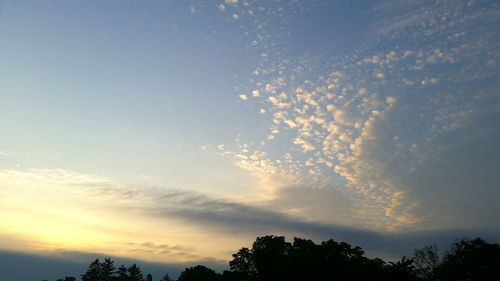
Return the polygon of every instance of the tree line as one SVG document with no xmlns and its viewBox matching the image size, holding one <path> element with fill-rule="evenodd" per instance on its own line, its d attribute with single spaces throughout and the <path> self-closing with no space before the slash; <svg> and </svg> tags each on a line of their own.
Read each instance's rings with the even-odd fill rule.
<svg viewBox="0 0 500 281">
<path fill-rule="evenodd" d="M 441 256 L 436 245 L 427 246 L 420 249 L 415 249 L 413 257 L 403 257 L 398 261 L 387 262 L 380 258 L 367 258 L 362 248 L 343 242 L 337 242 L 333 240 L 324 241 L 318 244 L 309 239 L 294 238 L 292 242 L 287 242 L 283 236 L 271 236 L 257 237 L 251 248 L 242 248 L 233 254 L 233 258 L 229 263 L 229 269 L 220 274 L 205 266 L 201 265 L 185 268 L 176 281 L 294 281 L 298 280 L 331 281 L 367 280 L 376 281 L 406 280 L 411 281 L 449 281 L 500 280 L 500 245 L 488 243 L 480 238 L 472 239 L 462 239 L 455 242 Z M 109 257 L 101 261 L 97 259 L 91 263 L 85 273 L 81 275 L 81 281 L 153 281 L 151 274 L 144 275 L 138 265 L 115 267 L 114 261 Z M 56 281 L 76 281 L 76 277 L 66 277 Z M 174 281 L 166 273 L 160 281 Z"/>
</svg>

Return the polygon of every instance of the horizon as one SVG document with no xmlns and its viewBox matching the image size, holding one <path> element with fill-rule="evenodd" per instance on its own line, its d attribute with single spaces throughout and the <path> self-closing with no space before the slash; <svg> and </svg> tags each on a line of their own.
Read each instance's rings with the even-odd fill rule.
<svg viewBox="0 0 500 281">
<path fill-rule="evenodd" d="M 0 256 L 43 259 L 57 267 L 60 260 L 82 265 L 82 257 L 107 256 L 169 267 L 205 262 L 220 270 L 239 247 L 250 245 L 255 237 L 269 234 L 307 238 L 317 241 L 331 239 L 361 246 L 368 255 L 393 260 L 410 255 L 414 249 L 435 243 L 443 246 L 463 237 L 480 237 L 499 244 L 500 230 L 497 215 L 500 211 L 500 92 L 499 60 L 500 56 L 500 4 L 492 0 L 451 1 L 414 0 L 340 1 L 269 1 L 243 0 L 191 1 L 27 1 L 0 0 Z M 0 267 L 14 275 L 21 269 Z"/>
</svg>

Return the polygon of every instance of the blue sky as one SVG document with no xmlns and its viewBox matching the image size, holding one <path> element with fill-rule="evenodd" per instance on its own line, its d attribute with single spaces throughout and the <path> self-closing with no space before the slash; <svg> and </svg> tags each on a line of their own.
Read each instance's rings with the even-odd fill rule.
<svg viewBox="0 0 500 281">
<path fill-rule="evenodd" d="M 94 253 L 175 265 L 207 260 L 222 264 L 240 247 L 250 244 L 256 236 L 270 233 L 313 238 L 345 240 L 366 247 L 369 254 L 396 257 L 432 241 L 445 242 L 464 235 L 498 237 L 500 148 L 499 112 L 499 5 L 494 1 L 278 1 L 223 0 L 219 1 L 16 1 L 0 0 L 0 234 L 2 251 L 56 257 L 62 252 Z"/>
</svg>

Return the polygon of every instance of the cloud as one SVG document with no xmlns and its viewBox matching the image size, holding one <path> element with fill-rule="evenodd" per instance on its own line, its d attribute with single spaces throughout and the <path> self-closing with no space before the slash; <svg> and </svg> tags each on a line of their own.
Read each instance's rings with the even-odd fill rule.
<svg viewBox="0 0 500 281">
<path fill-rule="evenodd" d="M 199 194 L 187 192 L 176 192 L 171 194 L 169 193 L 159 197 L 158 205 L 150 210 L 157 215 L 181 219 L 192 223 L 201 224 L 207 228 L 221 228 L 221 231 L 234 234 L 237 233 L 253 233 L 257 234 L 274 233 L 292 233 L 305 235 L 311 237 L 328 237 L 334 235 L 340 235 L 345 237 L 357 231 L 326 224 L 309 222 L 296 218 L 291 217 L 284 213 L 264 209 L 260 207 L 232 202 L 220 199 L 215 199 Z"/>
<path fill-rule="evenodd" d="M 239 99 L 256 103 L 263 124 L 261 138 L 235 145 L 229 143 L 219 147 L 220 152 L 253 177 L 250 190 L 239 198 L 216 198 L 194 192 L 127 186 L 102 177 L 57 169 L 0 170 L 0 205 L 3 231 L 14 224 L 20 234 L 36 233 L 50 242 L 42 246 L 53 247 L 73 241 L 86 245 L 82 236 L 89 235 L 97 242 L 90 248 L 115 253 L 120 249 L 163 259 L 206 257 L 213 253 L 219 257 L 228 256 L 228 248 L 235 247 L 259 234 L 280 233 L 325 239 L 331 237 L 361 245 L 374 252 L 397 252 L 424 237 L 456 237 L 475 228 L 480 233 L 498 233 L 494 215 L 499 214 L 498 189 L 498 126 L 491 120 L 499 120 L 498 107 L 498 32 L 491 30 L 492 17 L 499 8 L 488 2 L 419 1 L 385 2 L 372 11 L 381 22 L 374 27 L 372 39 L 343 53 L 329 46 L 315 46 L 301 55 L 286 58 L 288 38 L 283 13 L 305 11 L 304 4 L 292 1 L 283 8 L 271 4 L 260 7 L 249 1 L 220 3 L 220 11 L 230 10 L 227 16 L 237 15 L 250 49 L 258 62 L 246 94 L 240 94 Z M 207 244 L 221 244 L 224 249 L 207 249 Z M 61 201 L 66 203 L 64 214 L 56 207 Z M 208 242 L 197 245 L 181 242 L 189 240 Z M 228 232 L 237 236 L 225 245 Z M 118 237 L 120 242 L 108 247 L 109 241 Z M 280 29 L 263 28 L 259 26 L 274 26 Z M 182 245 L 184 250 L 175 250 L 176 245 Z"/>
<path fill-rule="evenodd" d="M 427 120 L 416 107 L 408 112 L 409 104 L 415 101 L 402 99 L 396 107 L 379 116 L 365 127 L 364 132 L 357 143 L 351 147 L 354 152 L 352 157 L 343 166 L 341 172 L 353 185 L 363 187 L 360 191 L 377 196 L 372 198 L 385 207 L 385 215 L 389 218 L 394 216 L 396 225 L 409 222 L 416 228 L 435 227 L 452 227 L 471 228 L 488 226 L 499 203 L 496 196 L 490 197 L 496 193 L 495 186 L 500 180 L 492 170 L 499 166 L 499 149 L 492 144 L 497 142 L 499 132 L 491 122 L 499 117 L 495 109 L 482 105 L 482 110 L 472 115 L 463 114 L 466 118 L 452 126 L 448 125 L 435 132 L 435 136 L 418 134 L 430 127 L 428 123 L 435 119 Z M 455 117 L 454 109 L 443 110 Z M 475 208 L 463 208 L 470 205 Z"/>
<path fill-rule="evenodd" d="M 481 114 L 468 121 L 465 126 L 452 132 L 435 141 L 435 149 L 422 160 L 421 164 L 414 168 L 405 178 L 405 183 L 408 187 L 411 198 L 421 201 L 425 209 L 420 209 L 418 214 L 434 225 L 447 226 L 457 226 L 467 228 L 478 228 L 486 226 L 498 229 L 497 225 L 491 222 L 496 221 L 496 215 L 500 210 L 500 192 L 498 185 L 500 178 L 497 172 L 500 167 L 500 131 L 496 127 L 493 120 L 500 118 L 500 112 Z"/>
<path fill-rule="evenodd" d="M 0 157 L 16 157 L 21 156 L 24 154 L 22 153 L 17 151 L 9 150 L 0 149 Z"/>
<path fill-rule="evenodd" d="M 297 184 L 280 190 L 276 197 L 272 200 L 262 203 L 262 206 L 285 213 L 302 220 L 321 222 L 328 224 L 342 225 L 347 226 L 352 225 L 356 225 L 360 228 L 365 228 L 369 225 L 363 219 L 363 212 L 365 211 L 362 207 L 363 202 L 361 202 L 352 194 L 343 189 L 342 185 L 336 186 L 327 186 L 320 188 L 311 188 L 306 182 L 301 185 Z"/>
<path fill-rule="evenodd" d="M 397 101 L 397 99 L 396 98 L 392 96 L 388 96 L 386 99 L 387 104 L 393 106 L 391 105 L 395 105 Z"/>
<path fill-rule="evenodd" d="M 272 234 L 312 238 L 318 241 L 332 238 L 364 247 L 370 255 L 382 254 L 386 257 L 398 257 L 411 251 L 414 246 L 421 246 L 433 239 L 450 241 L 460 235 L 470 233 L 490 237 L 499 230 L 477 227 L 477 233 L 450 226 L 450 230 L 411 232 L 393 232 L 377 231 L 349 226 L 355 220 L 357 225 L 366 225 L 363 204 L 356 196 L 338 187 L 311 189 L 305 185 L 294 185 L 280 190 L 275 199 L 259 204 L 246 204 L 233 200 L 212 197 L 193 191 L 124 186 L 107 180 L 96 180 L 100 177 L 61 170 L 38 169 L 29 171 L 0 171 L 2 182 L 7 182 L 4 174 L 15 175 L 19 183 L 29 183 L 21 178 L 43 180 L 42 174 L 48 175 L 47 184 L 53 184 L 65 179 L 61 186 L 72 186 L 66 190 L 60 186 L 52 187 L 44 183 L 34 186 L 43 188 L 43 193 L 55 194 L 69 206 L 61 217 L 63 225 L 69 223 L 78 233 L 82 222 L 85 228 L 85 241 L 91 240 L 94 244 L 104 237 L 104 244 L 84 249 L 83 253 L 98 253 L 115 256 L 133 256 L 150 261 L 164 255 L 169 261 L 186 262 L 211 262 L 217 264 L 217 260 L 229 258 L 230 254 L 251 241 L 257 236 Z M 66 241 L 62 235 L 53 241 L 41 231 L 30 228 L 38 236 L 32 236 L 11 225 L 11 235 L 7 235 L 4 230 L 0 235 L 10 245 L 22 245 L 16 250 L 33 251 L 58 257 L 67 256 L 78 261 L 72 251 L 82 251 L 81 245 L 64 242 L 78 240 L 77 232 L 69 232 Z M 49 208 L 38 202 L 29 214 L 54 231 L 63 233 L 67 230 L 54 223 Z M 2 213 L 10 216 L 14 195 L 3 191 Z M 202 238 L 208 244 L 216 244 L 219 248 L 216 260 L 206 253 L 215 251 L 205 249 L 197 242 Z M 86 196 L 99 200 L 99 209 L 94 204 L 90 209 L 81 204 Z M 91 223 L 81 219 L 95 211 L 99 212 L 100 222 L 94 217 Z M 190 239 L 170 243 L 165 241 L 176 239 L 172 231 Z M 24 198 L 28 195 L 25 189 L 12 185 L 18 192 L 22 191 Z M 45 197 L 33 193 L 39 202 L 47 201 Z M 73 216 L 74 205 L 79 206 L 79 216 Z M 221 243 L 230 238 L 234 243 Z M 84 254 L 85 259 L 94 254 Z M 263 155 L 253 157 L 258 160 Z M 102 236 L 107 233 L 111 237 Z M 192 235 L 198 236 L 192 240 Z M 45 237 L 45 242 L 39 239 Z"/>
<path fill-rule="evenodd" d="M 66 276 L 73 276 L 77 277 L 85 271 L 91 261 L 97 258 L 102 259 L 109 257 L 109 254 L 60 250 L 44 255 L 7 251 L 0 250 L 0 269 L 2 276 L 8 280 L 14 281 L 37 280 L 54 280 Z M 374 236 L 369 233 L 367 242 L 357 244 L 365 249 L 370 248 L 375 250 L 367 252 L 368 256 L 381 256 L 391 259 L 398 259 L 403 255 L 411 255 L 414 249 L 437 242 L 439 249 L 444 249 L 458 237 L 475 237 L 479 235 L 490 242 L 499 242 L 497 234 L 489 232 L 477 232 L 454 230 L 419 232 L 406 233 L 401 235 Z M 227 268 L 227 262 L 210 259 L 197 260 L 186 263 L 153 263 L 142 260 L 111 256 L 117 266 L 124 264 L 128 266 L 134 263 L 138 264 L 144 273 L 152 273 L 154 280 L 160 279 L 167 272 L 171 277 L 176 278 L 184 268 L 198 264 L 202 264 L 214 269 L 219 272 Z M 390 254 L 386 252 L 377 252 L 377 249 L 388 249 Z M 288 241 L 293 237 L 287 236 Z M 240 245 L 241 247 L 250 245 Z"/>
<path fill-rule="evenodd" d="M 269 169 L 259 169 L 261 178 L 270 174 L 293 175 L 293 181 L 285 181 L 283 177 L 273 177 L 274 200 L 278 200 L 289 189 L 304 183 L 303 179 L 313 175 L 317 180 L 303 184 L 311 189 L 339 187 L 356 198 L 356 207 L 343 205 L 343 211 L 351 215 L 353 207 L 363 209 L 360 221 L 373 228 L 394 231 L 430 229 L 445 225 L 458 228 L 487 227 L 499 203 L 485 194 L 496 194 L 492 187 L 500 182 L 489 170 L 499 165 L 494 161 L 497 149 L 486 140 L 495 139 L 498 129 L 487 120 L 498 120 L 498 64 L 493 63 L 500 58 L 498 32 L 491 28 L 499 8 L 491 1 L 456 2 L 452 1 L 382 1 L 370 11 L 376 23 L 372 25 L 372 35 L 359 47 L 342 53 L 326 46 L 316 46 L 297 58 L 283 58 L 280 48 L 265 50 L 267 62 L 257 69 L 253 87 L 265 95 L 265 99 L 254 100 L 259 106 L 259 111 L 269 113 L 263 123 L 268 132 L 277 131 L 251 143 L 244 149 L 265 151 L 268 156 L 262 160 Z M 305 206 L 288 209 L 289 213 L 309 217 L 313 211 Z M 261 38 L 272 37 L 274 46 L 280 46 L 279 40 L 287 41 L 271 32 L 262 31 Z M 257 161 L 245 162 L 233 157 L 236 164 L 244 169 L 259 166 Z M 466 145 L 455 148 L 457 140 L 467 139 L 482 146 Z M 224 155 L 242 155 L 240 148 L 230 149 L 228 145 Z M 456 182 L 452 171 L 460 171 L 461 175 L 467 175 L 467 180 Z M 476 195 L 464 187 L 465 183 L 480 190 Z M 460 206 L 474 206 L 470 212 L 463 213 Z M 477 202 L 486 201 L 484 205 L 467 202 L 467 196 Z M 466 155 L 474 161 L 454 156 L 446 150 L 458 155 Z M 436 198 L 448 202 L 440 208 Z M 488 149 L 488 157 L 476 158 L 472 155 L 485 155 Z M 319 201 L 321 192 L 312 192 Z M 434 191 L 438 197 L 430 198 Z M 260 43 L 252 47 L 259 48 Z"/>
<path fill-rule="evenodd" d="M 96 253 L 61 250 L 44 255 L 7 251 L 0 250 L 0 259 L 2 262 L 0 265 L 0 271 L 2 271 L 2 278 L 12 281 L 39 280 L 55 280 L 67 276 L 71 276 L 78 277 L 85 272 L 91 262 L 99 257 L 101 261 L 110 256 L 102 253 Z M 143 273 L 148 274 L 152 274 L 154 280 L 159 280 L 166 272 L 173 278 L 177 278 L 182 270 L 189 266 L 196 264 L 204 264 L 220 272 L 227 267 L 225 262 L 207 259 L 194 261 L 191 263 L 153 263 L 142 260 L 111 256 L 117 268 L 121 265 L 129 266 L 135 263 L 139 265 Z"/>
<path fill-rule="evenodd" d="M 189 6 L 189 11 L 191 14 L 195 14 L 196 12 L 196 7 L 193 5 L 189 5 L 188 8 Z"/>
<path fill-rule="evenodd" d="M 208 228 L 222 228 L 222 230 L 232 234 L 239 233 L 290 233 L 301 234 L 310 237 L 320 237 L 322 238 L 334 236 L 346 238 L 357 232 L 357 230 L 321 223 L 308 222 L 303 220 L 291 217 L 283 213 L 264 209 L 260 207 L 237 203 L 220 199 L 211 198 L 204 195 L 188 192 L 175 192 L 159 196 L 158 205 L 151 209 L 152 212 L 160 216 L 172 217 L 185 220 L 185 221 L 198 223 Z M 364 233 L 364 231 L 359 231 L 359 233 Z"/>
<path fill-rule="evenodd" d="M 301 237 L 307 237 L 319 241 L 333 238 L 338 241 L 344 241 L 361 246 L 372 256 L 379 255 L 392 259 L 412 254 L 413 249 L 434 243 L 434 242 L 446 246 L 457 238 L 481 236 L 492 241 L 498 241 L 498 231 L 485 228 L 478 228 L 473 231 L 461 228 L 440 229 L 424 231 L 392 232 L 394 233 L 380 232 L 363 229 L 358 229 L 346 226 L 310 221 L 260 207 L 246 205 L 187 192 L 173 194 L 173 196 L 168 195 L 159 200 L 165 207 L 154 208 L 153 212 L 160 216 L 173 217 L 192 223 L 199 223 L 207 229 L 219 228 L 224 232 L 234 236 L 240 233 L 249 234 L 254 236 L 271 234 L 286 235 L 290 240 L 292 236 Z M 287 202 L 278 202 L 284 199 L 278 199 L 269 205 L 274 207 Z M 306 189 L 297 189 L 305 193 Z"/>
<path fill-rule="evenodd" d="M 303 152 L 307 152 L 316 150 L 316 149 L 313 145 L 306 141 L 300 138 L 296 138 L 293 143 L 301 147 Z"/>
<path fill-rule="evenodd" d="M 191 243 L 196 240 L 196 232 L 183 225 L 172 221 L 158 220 L 144 211 L 143 205 L 155 205 L 155 193 L 154 189 L 137 186 L 132 187 L 100 176 L 78 173 L 61 169 L 27 169 L 25 170 L 0 170 L 0 181 L 2 185 L 0 204 L 0 234 L 11 233 L 11 240 L 0 244 L 0 248 L 18 251 L 24 250 L 42 252 L 63 248 L 91 252 L 103 252 L 114 255 L 129 256 L 133 252 L 135 257 L 152 261 L 174 261 L 178 262 L 197 259 L 221 254 L 210 245 L 199 247 Z M 147 248 L 145 242 L 150 242 L 159 246 Z M 61 212 L 61 202 L 65 203 L 64 212 Z M 173 232 L 170 228 L 178 230 Z M 180 249 L 178 245 L 185 247 Z"/>
<path fill-rule="evenodd" d="M 347 237 L 357 231 L 335 226 L 325 222 L 313 222 L 304 217 L 290 216 L 289 209 L 284 206 L 279 210 L 272 210 L 273 206 L 261 207 L 223 199 L 212 198 L 200 193 L 177 190 L 128 186 L 102 177 L 59 169 L 30 169 L 26 170 L 0 170 L 0 181 L 5 185 L 1 192 L 2 222 L 0 226 L 4 237 L 2 246 L 12 250 L 36 251 L 42 253 L 56 249 L 80 250 L 123 256 L 131 255 L 148 260 L 192 261 L 211 256 L 212 250 L 205 249 L 189 239 L 193 235 L 212 243 L 222 252 L 227 253 L 229 245 L 217 245 L 217 240 L 230 235 L 234 241 L 232 248 L 240 246 L 238 242 L 248 241 L 258 235 L 273 233 L 283 233 L 308 237 Z M 279 169 L 275 167 L 267 167 L 261 160 L 267 154 L 257 151 L 248 156 L 248 168 L 274 173 L 267 169 Z M 56 202 L 66 202 L 65 212 L 61 213 Z M 5 230 L 8 226 L 12 234 L 9 239 L 5 238 Z M 293 176 L 282 175 L 291 180 L 290 184 L 294 183 Z M 214 255 L 221 257 L 217 250 Z M 93 214 L 99 212 L 98 218 Z M 174 243 L 164 241 L 179 241 Z"/>
<path fill-rule="evenodd" d="M 312 227 L 311 233 L 320 234 L 330 227 L 297 221 L 279 212 L 270 211 L 254 206 L 236 203 L 220 199 L 213 199 L 202 194 L 178 190 L 146 189 L 138 189 L 124 186 L 90 175 L 85 175 L 63 170 L 36 169 L 29 171 L 1 171 L 0 174 L 3 182 L 18 193 L 22 191 L 24 199 L 34 195 L 34 189 L 42 190 L 55 196 L 73 205 L 79 205 L 86 201 L 85 197 L 94 198 L 99 195 L 100 204 L 106 207 L 100 209 L 101 213 L 118 212 L 122 214 L 118 217 L 127 216 L 139 212 L 141 218 L 156 217 L 178 219 L 196 226 L 219 228 L 222 233 L 243 233 L 249 231 L 262 233 L 282 231 L 282 230 L 308 232 L 307 228 Z M 156 253 L 172 255 L 183 255 L 196 252 L 180 245 L 159 244 L 150 241 L 146 242 L 123 243 L 120 247 L 126 247 L 129 251 L 138 252 Z M 14 195 L 4 191 L 3 196 L 4 210 L 8 210 L 11 201 L 15 199 Z M 48 199 L 38 196 L 39 204 L 32 207 L 45 208 L 45 212 L 50 211 L 46 205 L 39 205 Z M 12 174 L 19 181 L 15 184 L 10 184 L 6 178 Z M 37 184 L 20 188 L 19 184 L 26 184 L 33 179 L 36 179 Z M 45 223 L 51 223 L 48 216 L 44 214 Z M 83 214 L 87 213 L 91 210 L 79 209 Z M 67 213 L 72 214 L 73 209 L 67 209 Z M 28 237 L 22 241 L 27 241 Z M 34 243 L 38 243 L 35 238 Z M 71 215 L 67 218 L 71 219 Z"/>
<path fill-rule="evenodd" d="M 225 0 L 225 3 L 228 5 L 233 5 L 233 6 L 238 4 L 238 0 Z"/>
</svg>

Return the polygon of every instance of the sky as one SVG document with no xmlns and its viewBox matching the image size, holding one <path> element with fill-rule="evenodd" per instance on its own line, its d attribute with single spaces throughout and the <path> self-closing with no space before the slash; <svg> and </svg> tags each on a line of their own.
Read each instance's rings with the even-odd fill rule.
<svg viewBox="0 0 500 281">
<path fill-rule="evenodd" d="M 0 0 L 0 255 L 13 263 L 0 265 L 12 281 L 24 270 L 11 264 L 30 264 L 34 278 L 60 278 L 57 269 L 74 270 L 66 274 L 78 275 L 94 257 L 111 256 L 124 261 L 139 261 L 158 273 L 162 265 L 176 272 L 184 265 L 202 263 L 222 270 L 232 253 L 252 243 L 256 236 L 271 234 L 309 238 L 319 242 L 331 238 L 362 246 L 370 257 L 398 258 L 433 242 L 445 244 L 458 238 L 479 236 L 500 243 L 500 126 L 500 33 L 500 3 L 492 0 L 421 0 L 331 1 L 313 0 L 121 1 Z"/>
</svg>

